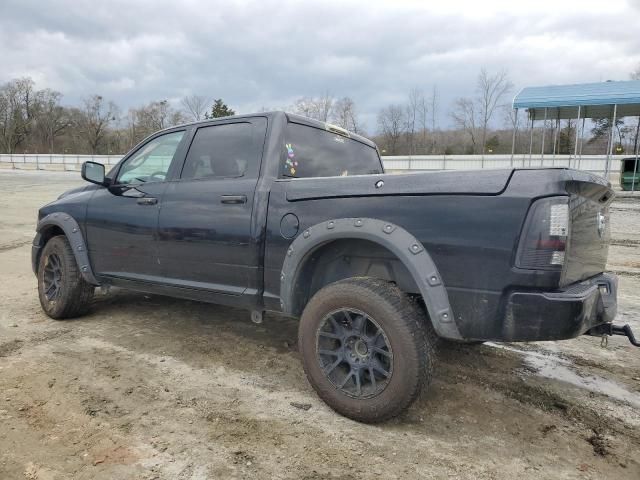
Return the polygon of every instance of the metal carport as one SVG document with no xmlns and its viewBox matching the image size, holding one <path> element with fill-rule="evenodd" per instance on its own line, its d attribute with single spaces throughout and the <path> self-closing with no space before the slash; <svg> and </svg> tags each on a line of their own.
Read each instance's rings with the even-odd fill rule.
<svg viewBox="0 0 640 480">
<path fill-rule="evenodd" d="M 576 134 L 574 158 L 578 161 L 581 154 L 585 118 L 610 118 L 610 129 L 607 150 L 607 165 L 605 175 L 609 178 L 611 158 L 613 152 L 614 136 L 613 128 L 618 118 L 633 116 L 638 116 L 638 122 L 634 152 L 637 168 L 639 143 L 637 139 L 640 128 L 640 81 L 609 81 L 605 82 L 568 85 L 558 85 L 524 88 L 515 97 L 513 102 L 516 118 L 512 146 L 512 165 L 517 131 L 517 117 L 519 109 L 527 109 L 530 123 L 531 137 L 529 155 L 533 148 L 533 130 L 535 120 L 556 121 L 557 126 L 562 119 L 576 119 Z M 542 142 L 542 156 L 544 153 L 545 129 L 543 129 Z M 554 137 L 558 132 L 558 128 L 554 128 Z M 582 119 L 582 127 L 577 127 Z"/>
</svg>

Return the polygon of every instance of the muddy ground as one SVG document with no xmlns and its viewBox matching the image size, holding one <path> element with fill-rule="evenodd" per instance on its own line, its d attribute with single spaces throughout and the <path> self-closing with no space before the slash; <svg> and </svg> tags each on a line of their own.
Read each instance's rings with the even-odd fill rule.
<svg viewBox="0 0 640 480">
<path fill-rule="evenodd" d="M 246 311 L 121 291 L 98 294 L 89 316 L 61 323 L 48 319 L 40 310 L 29 260 L 37 208 L 64 190 L 81 183 L 77 173 L 0 172 L 0 479 L 195 479 L 240 478 L 334 479 L 379 478 L 549 478 L 640 479 L 640 354 L 623 337 L 610 338 L 608 349 L 601 348 L 599 339 L 586 337 L 564 342 L 449 348 L 442 352 L 441 366 L 433 385 L 406 414 L 383 425 L 367 426 L 342 418 L 325 406 L 307 384 L 296 348 L 296 321 L 269 315 L 261 326 L 252 324 Z M 619 320 L 633 325 L 640 333 L 640 198 L 615 200 L 612 219 L 613 239 L 609 268 L 620 275 Z"/>
</svg>

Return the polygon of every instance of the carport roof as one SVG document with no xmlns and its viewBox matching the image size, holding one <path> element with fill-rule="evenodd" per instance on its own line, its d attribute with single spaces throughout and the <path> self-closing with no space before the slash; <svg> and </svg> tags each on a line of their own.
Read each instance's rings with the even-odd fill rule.
<svg viewBox="0 0 640 480">
<path fill-rule="evenodd" d="M 544 118 L 544 110 L 547 109 L 547 119 L 561 119 L 576 118 L 580 107 L 580 118 L 598 118 L 611 116 L 613 112 L 613 105 L 617 104 L 617 117 L 632 116 L 640 116 L 640 81 L 608 81 L 604 82 L 569 85 L 557 85 L 537 87 L 526 87 L 517 94 L 513 101 L 513 108 L 525 108 L 529 110 L 529 114 L 536 120 Z"/>
</svg>

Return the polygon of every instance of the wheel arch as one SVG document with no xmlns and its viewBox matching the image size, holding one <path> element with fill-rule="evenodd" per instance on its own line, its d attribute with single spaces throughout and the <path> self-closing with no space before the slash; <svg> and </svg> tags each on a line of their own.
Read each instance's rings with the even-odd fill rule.
<svg viewBox="0 0 640 480">
<path fill-rule="evenodd" d="M 93 273 L 89 259 L 87 246 L 80 228 L 77 222 L 73 217 L 66 213 L 56 212 L 48 215 L 44 217 L 39 221 L 36 229 L 37 233 L 32 246 L 32 263 L 33 271 L 37 273 L 41 253 L 42 249 L 51 238 L 58 235 L 64 234 L 69 242 L 74 253 L 75 259 L 82 276 L 87 283 L 98 286 L 99 284 Z"/>
<path fill-rule="evenodd" d="M 337 242 L 343 242 L 348 240 L 370 242 L 391 253 L 400 263 L 402 267 L 398 269 L 394 268 L 395 281 L 415 289 L 422 296 L 434 328 L 440 337 L 454 339 L 461 339 L 441 276 L 429 253 L 415 237 L 402 228 L 392 223 L 370 218 L 341 218 L 326 221 L 305 229 L 292 243 L 287 250 L 280 277 L 280 293 L 282 312 L 293 315 L 299 315 L 310 297 L 308 293 L 313 290 L 314 278 L 318 255 Z M 404 278 L 405 274 L 410 278 Z"/>
</svg>

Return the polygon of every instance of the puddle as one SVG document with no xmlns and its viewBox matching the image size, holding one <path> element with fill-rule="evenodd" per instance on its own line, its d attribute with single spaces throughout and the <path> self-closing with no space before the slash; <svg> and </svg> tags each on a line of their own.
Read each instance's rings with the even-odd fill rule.
<svg viewBox="0 0 640 480">
<path fill-rule="evenodd" d="M 543 377 L 568 383 L 575 386 L 619 400 L 635 407 L 640 408 L 640 394 L 633 393 L 614 381 L 596 375 L 588 374 L 578 374 L 577 369 L 572 362 L 553 355 L 532 351 L 521 350 L 508 346 L 487 342 L 485 345 L 518 353 L 523 356 L 526 364 L 530 367 L 535 370 L 537 374 Z"/>
</svg>

